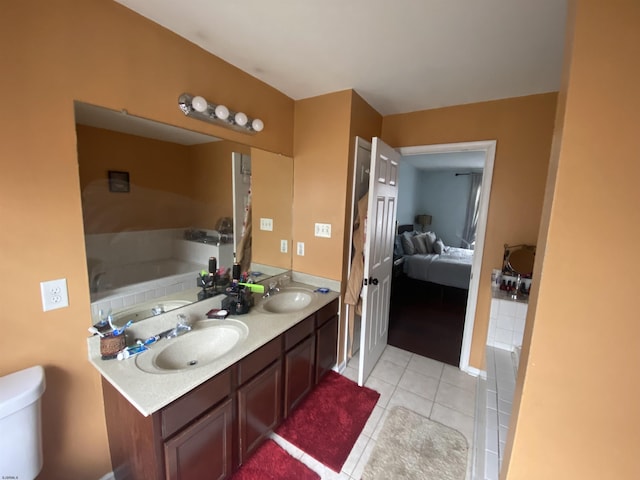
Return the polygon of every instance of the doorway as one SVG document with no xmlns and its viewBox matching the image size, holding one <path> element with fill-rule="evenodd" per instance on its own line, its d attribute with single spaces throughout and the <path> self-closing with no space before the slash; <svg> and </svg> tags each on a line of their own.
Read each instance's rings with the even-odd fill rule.
<svg viewBox="0 0 640 480">
<path fill-rule="evenodd" d="M 442 153 L 465 152 L 475 151 L 484 153 L 484 164 L 478 215 L 475 246 L 471 269 L 470 280 L 465 312 L 462 344 L 460 354 L 459 369 L 476 376 L 480 371 L 470 366 L 469 362 L 477 302 L 478 291 L 485 237 L 489 202 L 490 197 L 496 145 L 496 140 L 484 141 L 403 147 L 397 149 L 403 158 L 418 155 Z"/>
</svg>

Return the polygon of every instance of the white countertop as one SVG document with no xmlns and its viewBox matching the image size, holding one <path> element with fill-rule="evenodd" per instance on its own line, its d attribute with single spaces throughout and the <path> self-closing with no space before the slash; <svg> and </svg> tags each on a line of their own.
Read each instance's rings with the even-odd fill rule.
<svg viewBox="0 0 640 480">
<path fill-rule="evenodd" d="M 273 339 L 330 302 L 340 296 L 337 292 L 331 291 L 325 294 L 315 293 L 315 298 L 308 307 L 293 313 L 280 314 L 268 313 L 260 308 L 261 296 L 256 294 L 256 304 L 248 314 L 228 317 L 244 323 L 248 328 L 248 337 L 212 363 L 174 372 L 148 373 L 136 367 L 136 357 L 144 355 L 152 355 L 154 349 L 161 349 L 174 339 L 163 339 L 151 346 L 150 350 L 121 361 L 115 359 L 101 360 L 99 337 L 93 336 L 88 339 L 88 357 L 93 366 L 133 405 L 145 416 L 150 415 L 182 396 Z M 128 344 L 132 344 L 134 338 L 148 338 L 175 326 L 177 313 L 186 315 L 191 323 L 206 319 L 206 313 L 213 308 L 219 308 L 223 295 L 195 303 L 133 324 L 126 332 Z M 286 288 L 302 288 L 314 291 L 316 287 L 306 284 L 293 282 Z M 197 332 L 190 332 L 184 335 L 197 335 Z"/>
</svg>

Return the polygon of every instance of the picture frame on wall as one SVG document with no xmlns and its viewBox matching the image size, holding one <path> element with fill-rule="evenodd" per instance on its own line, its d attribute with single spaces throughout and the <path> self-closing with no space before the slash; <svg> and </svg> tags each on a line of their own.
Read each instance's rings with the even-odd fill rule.
<svg viewBox="0 0 640 480">
<path fill-rule="evenodd" d="M 110 192 L 121 193 L 126 193 L 130 192 L 130 187 L 129 172 L 123 171 L 108 171 L 109 189 Z"/>
</svg>

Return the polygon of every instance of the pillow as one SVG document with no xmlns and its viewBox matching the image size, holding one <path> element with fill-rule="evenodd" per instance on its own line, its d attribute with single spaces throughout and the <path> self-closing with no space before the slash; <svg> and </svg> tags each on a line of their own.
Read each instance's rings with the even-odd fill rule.
<svg viewBox="0 0 640 480">
<path fill-rule="evenodd" d="M 425 239 L 426 234 L 419 234 L 412 237 L 412 241 L 414 245 L 416 255 L 417 254 L 426 254 L 427 252 L 426 240 Z"/>
<path fill-rule="evenodd" d="M 412 241 L 413 233 L 411 232 L 404 232 L 401 236 L 401 242 L 403 250 L 405 255 L 412 255 L 416 254 L 414 245 Z"/>
<path fill-rule="evenodd" d="M 439 254 L 446 253 L 449 249 L 448 247 L 444 245 L 442 239 L 437 239 L 435 243 L 434 244 L 434 253 Z"/>
<path fill-rule="evenodd" d="M 437 237 L 435 233 L 430 231 L 425 233 L 425 240 L 427 253 L 434 253 L 434 245 L 437 239 Z"/>
</svg>

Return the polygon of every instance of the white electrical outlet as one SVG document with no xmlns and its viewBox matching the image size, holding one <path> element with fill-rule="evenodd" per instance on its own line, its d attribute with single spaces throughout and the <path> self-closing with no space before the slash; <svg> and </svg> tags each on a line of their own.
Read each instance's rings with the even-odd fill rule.
<svg viewBox="0 0 640 480">
<path fill-rule="evenodd" d="M 331 238 L 331 224 L 317 223 L 315 223 L 315 237 Z"/>
<path fill-rule="evenodd" d="M 66 279 L 63 279 L 41 282 L 41 294 L 43 307 L 43 311 L 47 311 L 67 307 L 69 306 L 67 287 Z"/>
<path fill-rule="evenodd" d="M 286 240 L 281 240 L 280 248 L 280 252 L 283 253 L 287 253 L 288 249 L 288 241 Z"/>
<path fill-rule="evenodd" d="M 297 242 L 297 255 L 300 256 L 304 256 L 304 242 Z"/>
<path fill-rule="evenodd" d="M 260 218 L 260 230 L 267 231 L 273 231 L 273 219 L 267 218 Z"/>
</svg>

